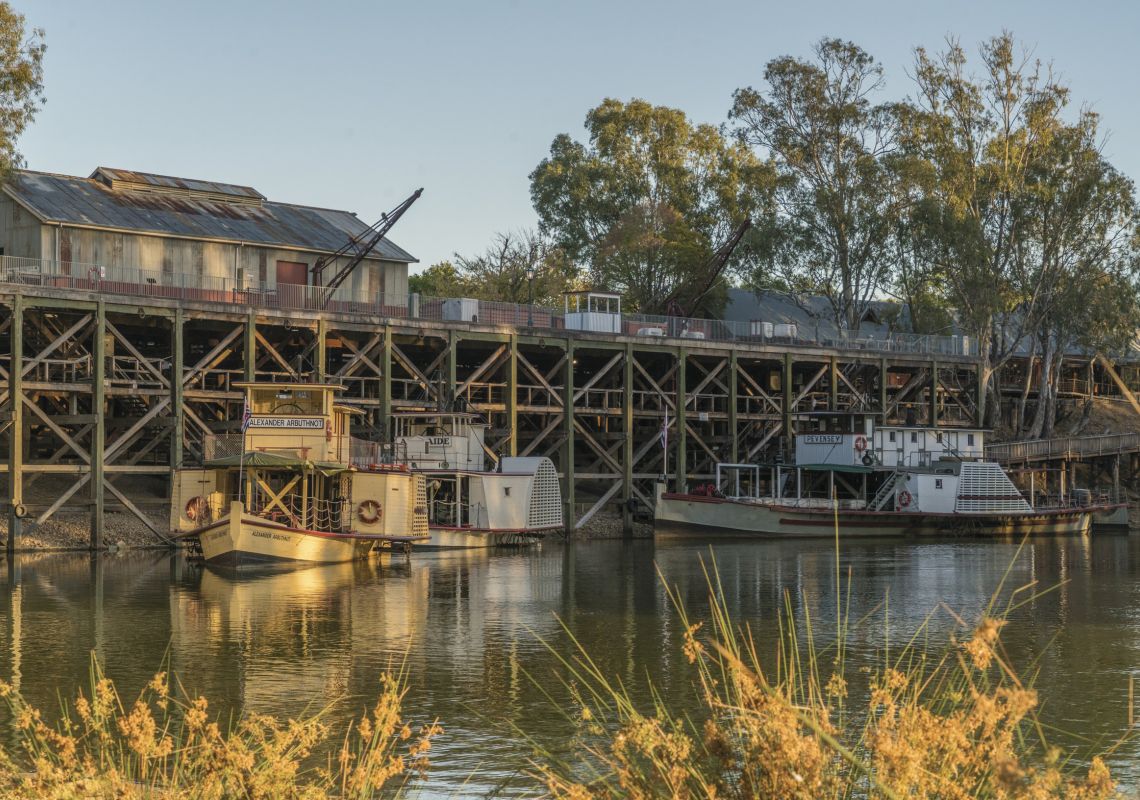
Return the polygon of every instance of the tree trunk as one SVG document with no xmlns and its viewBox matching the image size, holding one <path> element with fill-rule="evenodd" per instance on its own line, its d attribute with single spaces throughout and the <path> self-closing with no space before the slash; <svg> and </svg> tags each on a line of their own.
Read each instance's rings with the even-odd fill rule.
<svg viewBox="0 0 1140 800">
<path fill-rule="evenodd" d="M 1025 423 L 1025 410 L 1033 379 L 1037 348 L 1037 338 L 1033 337 L 1030 341 L 1030 352 L 1026 362 L 1026 372 L 1020 397 L 1018 402 L 1015 423 L 1015 435 L 1021 436 Z"/>
<path fill-rule="evenodd" d="M 1041 379 L 1039 383 L 1037 395 L 1037 402 L 1032 422 L 1026 438 L 1035 439 L 1041 437 L 1045 424 L 1049 404 L 1049 396 L 1051 392 L 1052 377 L 1055 345 L 1051 334 L 1046 333 L 1043 338 L 1043 355 L 1041 365 Z"/>
<path fill-rule="evenodd" d="M 1048 438 L 1053 435 L 1054 428 L 1056 420 L 1058 392 L 1057 387 L 1060 377 L 1061 368 L 1063 364 L 1063 354 L 1059 353 L 1055 359 L 1053 374 L 1048 376 L 1049 392 L 1049 400 L 1046 412 L 1045 423 L 1042 434 L 1042 438 Z"/>
</svg>

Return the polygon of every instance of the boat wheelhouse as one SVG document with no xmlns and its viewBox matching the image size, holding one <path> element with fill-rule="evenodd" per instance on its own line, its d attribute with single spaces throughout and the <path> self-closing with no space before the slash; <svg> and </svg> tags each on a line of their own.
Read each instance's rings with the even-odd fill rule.
<svg viewBox="0 0 1140 800">
<path fill-rule="evenodd" d="M 243 383 L 235 385 L 245 393 L 245 411 L 241 432 L 208 435 L 203 442 L 203 468 L 176 469 L 173 485 L 170 524 L 176 535 L 197 543 L 207 563 L 237 566 L 258 562 L 340 562 L 365 557 L 377 543 L 406 543 L 427 537 L 426 486 L 423 476 L 411 472 L 390 447 L 351 436 L 351 419 L 360 412 L 335 402 L 336 384 Z"/>
</svg>

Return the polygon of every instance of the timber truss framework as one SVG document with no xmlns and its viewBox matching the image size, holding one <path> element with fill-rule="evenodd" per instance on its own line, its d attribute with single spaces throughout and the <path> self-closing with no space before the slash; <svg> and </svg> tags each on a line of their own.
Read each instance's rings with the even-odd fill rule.
<svg viewBox="0 0 1140 800">
<path fill-rule="evenodd" d="M 344 315 L 332 312 L 255 313 L 207 303 L 182 303 L 156 297 L 142 305 L 85 292 L 38 288 L 0 296 L 0 455 L 9 515 L 9 546 L 14 547 L 23 521 L 45 522 L 65 508 L 90 511 L 90 546 L 103 546 L 107 510 L 138 517 L 159 542 L 166 540 L 170 470 L 201 463 L 206 436 L 240 428 L 243 381 L 333 381 L 345 387 L 340 400 L 364 411 L 358 435 L 381 442 L 391 435 L 390 414 L 403 410 L 467 409 L 484 416 L 490 427 L 486 440 L 489 461 L 504 456 L 550 456 L 562 477 L 567 528 L 583 526 L 604 509 L 619 510 L 628 529 L 635 512 L 652 507 L 655 483 L 665 477 L 674 489 L 712 480 L 716 462 L 764 462 L 788 456 L 790 433 L 809 425 L 813 411 L 846 411 L 882 414 L 887 421 L 972 426 L 978 388 L 976 363 L 969 358 L 869 353 L 688 340 L 645 342 L 637 337 L 568 332 L 551 335 L 501 326 Z"/>
</svg>

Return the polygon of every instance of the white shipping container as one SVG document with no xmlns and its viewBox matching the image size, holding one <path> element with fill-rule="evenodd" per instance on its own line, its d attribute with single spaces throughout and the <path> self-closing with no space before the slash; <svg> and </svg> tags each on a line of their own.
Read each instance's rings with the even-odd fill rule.
<svg viewBox="0 0 1140 800">
<path fill-rule="evenodd" d="M 798 326 L 794 323 L 779 323 L 774 325 L 774 336 L 780 338 L 787 338 L 794 339 L 798 337 Z"/>
<path fill-rule="evenodd" d="M 444 320 L 453 321 L 478 322 L 479 300 L 470 298 L 444 300 L 442 307 L 442 315 Z"/>
<path fill-rule="evenodd" d="M 752 336 L 760 336 L 764 338 L 772 338 L 774 334 L 774 325 L 770 322 L 754 320 L 749 324 L 751 325 L 750 332 Z"/>
</svg>

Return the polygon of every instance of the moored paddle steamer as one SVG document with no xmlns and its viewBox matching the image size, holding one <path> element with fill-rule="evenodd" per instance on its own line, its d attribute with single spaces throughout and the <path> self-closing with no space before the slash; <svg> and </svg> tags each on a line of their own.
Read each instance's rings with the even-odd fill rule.
<svg viewBox="0 0 1140 800">
<path fill-rule="evenodd" d="M 352 438 L 351 419 L 358 411 L 334 402 L 338 384 L 245 383 L 235 385 L 246 393 L 241 434 L 210 435 L 204 440 L 204 467 L 176 470 L 173 488 L 170 524 L 177 537 L 197 544 L 207 564 L 234 566 L 274 562 L 317 563 L 341 562 L 366 557 L 377 544 L 409 545 L 428 536 L 425 480 L 398 457 L 398 448 Z"/>
<path fill-rule="evenodd" d="M 1122 506 L 1061 484 L 1059 493 L 1050 497 L 1032 487 L 1026 492 L 1020 491 L 999 463 L 984 460 L 984 430 L 940 429 L 911 426 L 875 425 L 872 415 L 820 414 L 810 420 L 814 430 L 796 435 L 794 465 L 717 464 L 715 482 L 688 492 L 669 492 L 661 482 L 656 490 L 655 537 L 664 538 L 703 536 L 764 537 L 813 537 L 838 535 L 843 538 L 967 534 L 998 536 L 1089 533 L 1093 517 L 1114 512 Z"/>
</svg>

